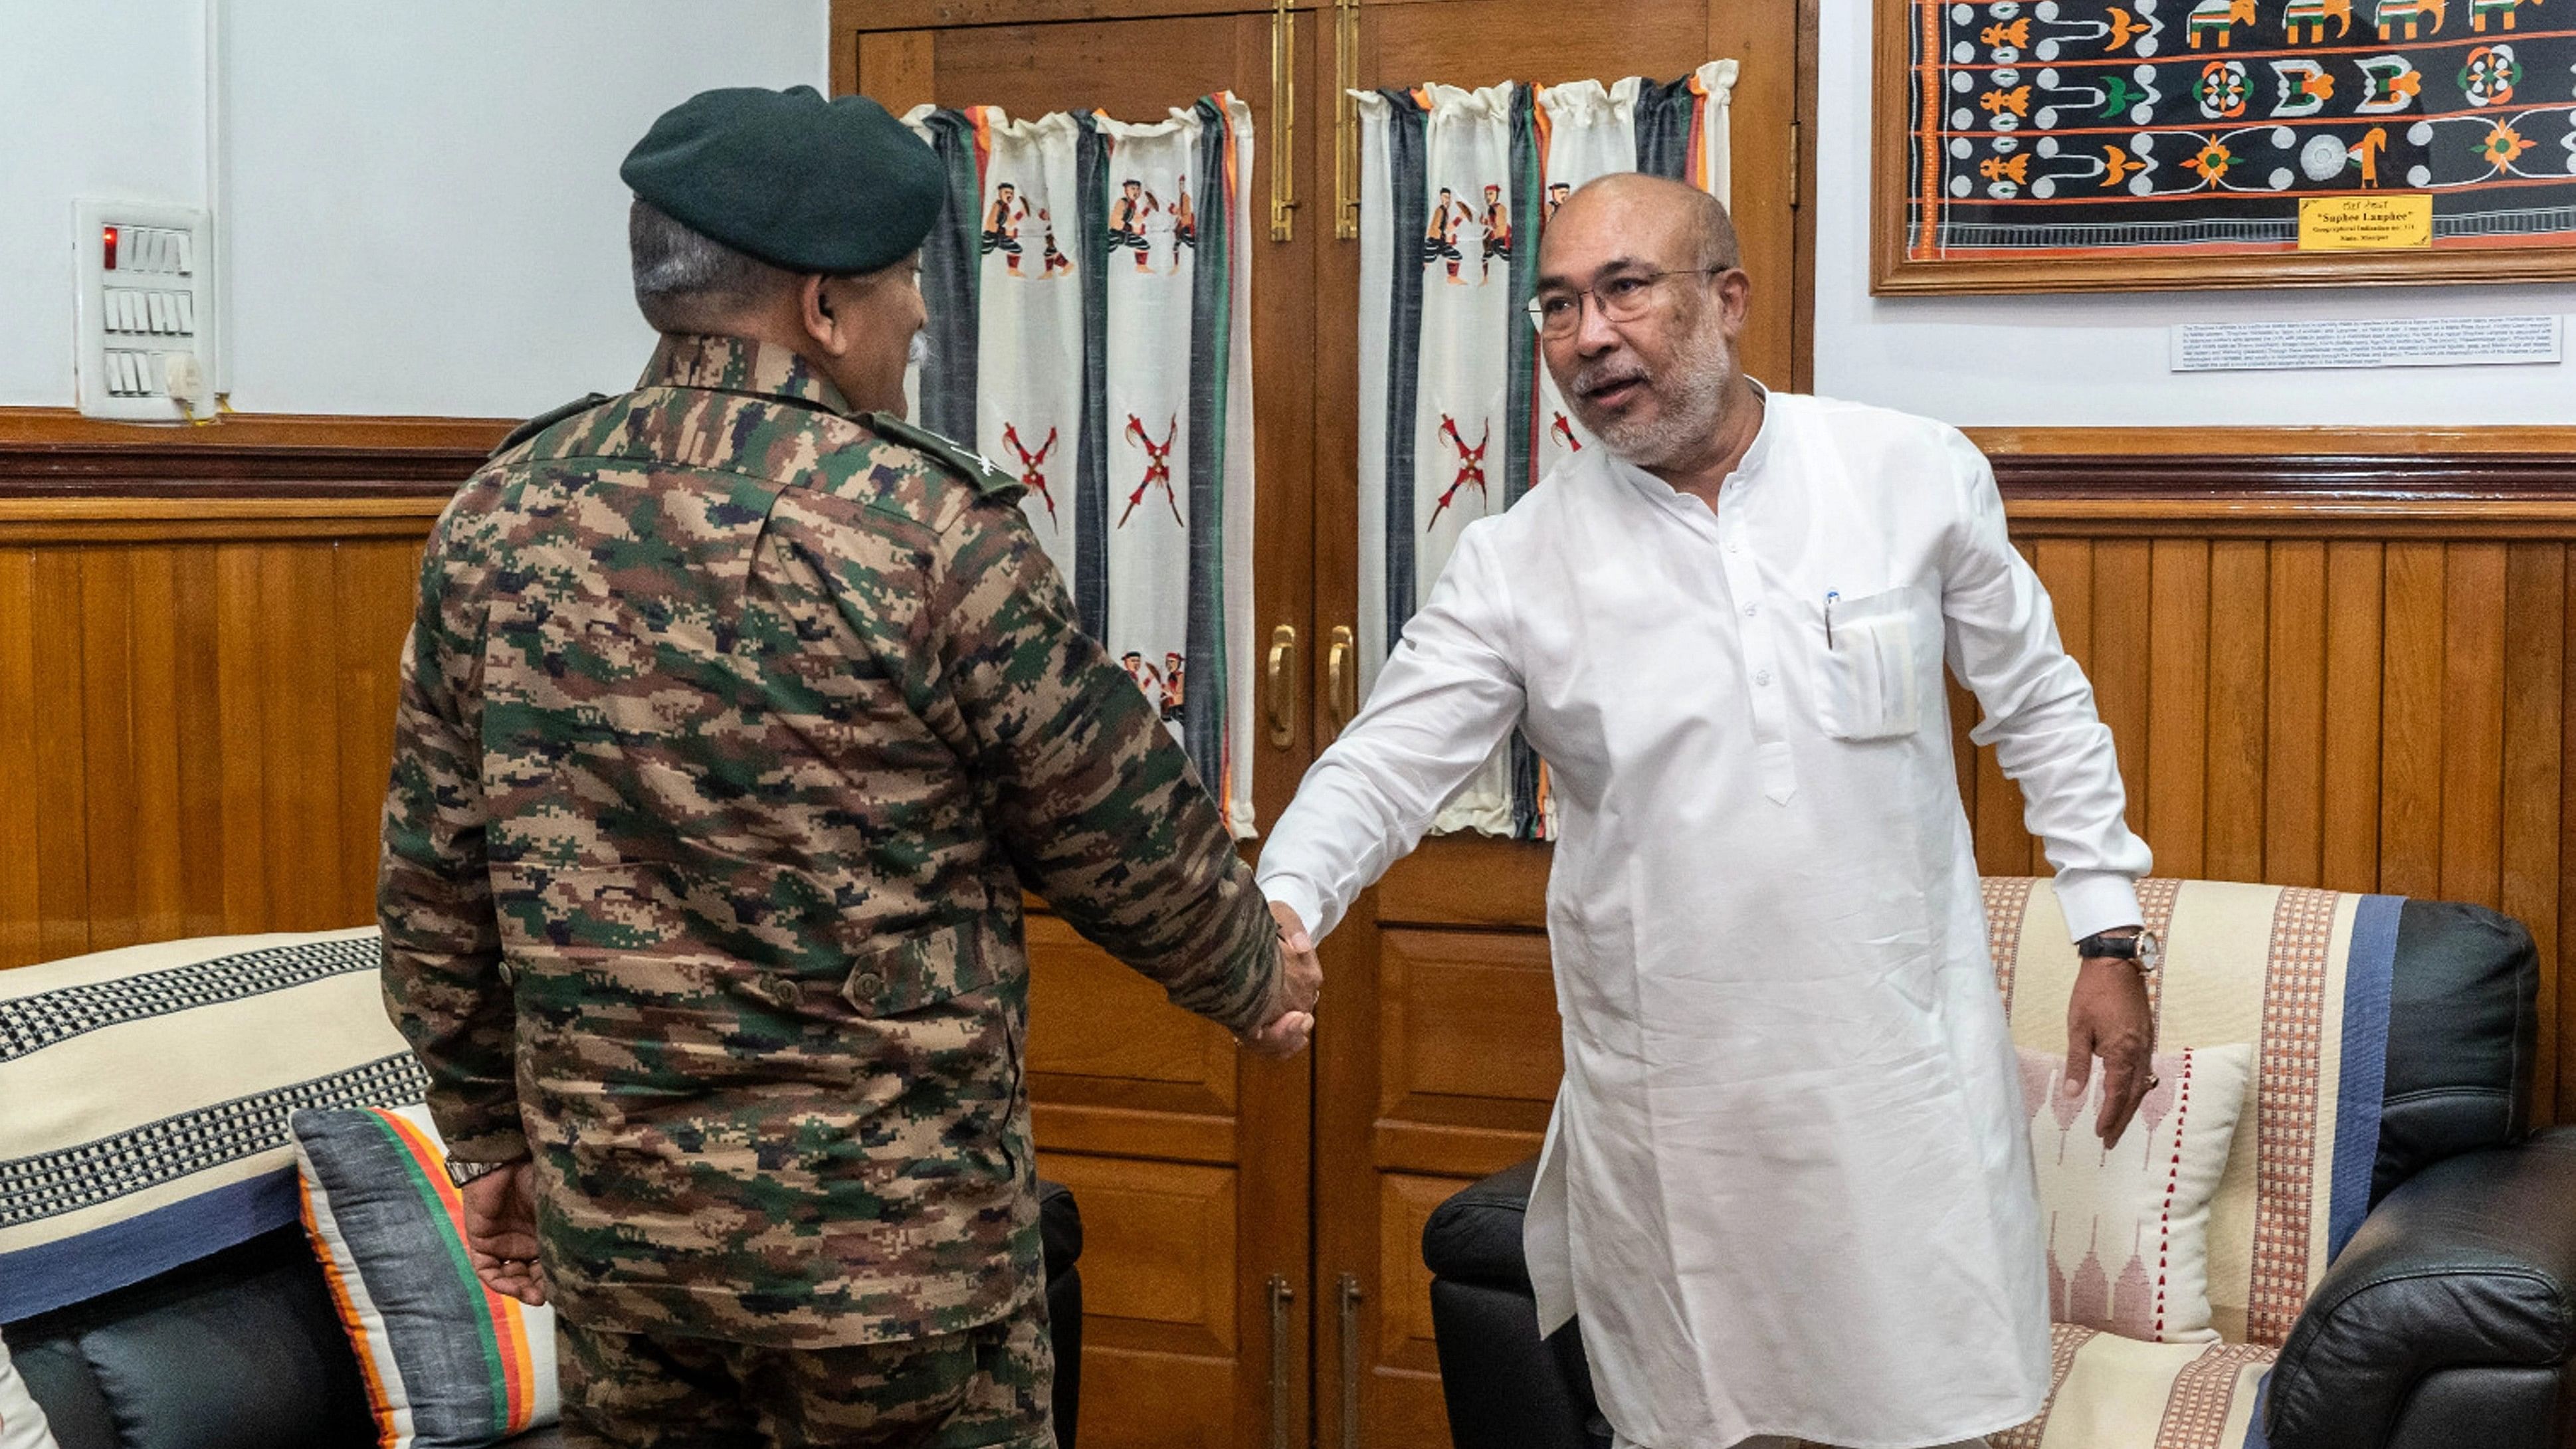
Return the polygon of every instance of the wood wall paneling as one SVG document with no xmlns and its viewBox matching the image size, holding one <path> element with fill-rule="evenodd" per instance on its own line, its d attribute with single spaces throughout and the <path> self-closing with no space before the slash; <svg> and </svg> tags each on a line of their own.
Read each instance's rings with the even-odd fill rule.
<svg viewBox="0 0 2576 1449">
<path fill-rule="evenodd" d="M 2321 885 L 2338 891 L 2378 890 L 2380 764 L 2384 715 L 2379 684 L 2383 640 L 2386 548 L 2378 542 L 2340 539 L 2327 542 L 2324 734 L 2320 775 Z"/>
<path fill-rule="evenodd" d="M 0 779 L 0 967 L 185 936 L 356 925 L 373 919 L 376 825 L 389 763 L 394 684 L 421 542 L 444 500 L 508 425 L 485 420 L 251 418 L 209 429 L 144 429 L 96 423 L 59 410 L 0 410 Z"/>
<path fill-rule="evenodd" d="M 2316 886 L 2321 878 L 2321 775 L 2325 701 L 2325 546 L 2317 540 L 2285 540 L 2270 548 L 2265 648 L 2263 742 L 2254 760 L 2261 781 L 2263 856 L 2262 878 L 2285 884 Z"/>
<path fill-rule="evenodd" d="M 2259 540 L 2225 539 L 2210 544 L 2209 674 L 2202 875 L 2223 879 L 2261 879 L 2264 874 L 2264 763 L 2268 745 L 2266 667 L 2269 626 L 2269 544 Z"/>
<path fill-rule="evenodd" d="M 390 759 L 394 684 L 419 545 L 402 539 L 12 545 L 0 527 L 0 758 L 13 785 L 0 809 L 0 966 L 191 935 L 356 925 L 373 920 L 376 825 Z"/>
<path fill-rule="evenodd" d="M 2553 1080 L 2559 1097 L 2557 1120 L 2576 1120 L 2576 1110 L 2566 1105 L 2576 1094 L 2576 1070 L 2561 1059 L 2558 1007 L 2563 992 L 2560 917 L 2565 888 L 2562 824 L 2575 824 L 2565 813 L 2566 758 L 2561 736 L 2565 723 L 2568 548 L 2557 542 L 2527 542 L 2508 545 L 2504 607 L 2506 617 L 2501 795 L 2500 908 L 2532 929 L 2543 966 L 2540 988 L 2539 1081 L 2545 1089 Z"/>
</svg>

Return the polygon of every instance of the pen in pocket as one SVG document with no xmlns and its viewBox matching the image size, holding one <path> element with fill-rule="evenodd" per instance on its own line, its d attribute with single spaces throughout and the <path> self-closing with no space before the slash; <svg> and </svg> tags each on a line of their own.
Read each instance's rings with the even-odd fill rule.
<svg viewBox="0 0 2576 1449">
<path fill-rule="evenodd" d="M 1829 590 L 1825 595 L 1823 605 L 1824 627 L 1825 641 L 1830 652 L 1833 647 L 1832 609 L 1839 596 L 1838 591 Z"/>
</svg>

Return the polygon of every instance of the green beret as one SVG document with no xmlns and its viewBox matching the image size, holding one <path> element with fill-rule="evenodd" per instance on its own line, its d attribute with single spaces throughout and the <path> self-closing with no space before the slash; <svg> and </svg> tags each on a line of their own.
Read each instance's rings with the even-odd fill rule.
<svg viewBox="0 0 2576 1449">
<path fill-rule="evenodd" d="M 917 249 L 940 215 L 948 191 L 945 170 L 934 150 L 875 101 L 857 95 L 827 100 L 809 86 L 786 89 L 732 88 L 704 91 L 662 115 L 624 160 L 619 175 L 637 196 L 688 227 L 771 265 L 799 273 L 860 273 L 894 264 Z"/>
</svg>

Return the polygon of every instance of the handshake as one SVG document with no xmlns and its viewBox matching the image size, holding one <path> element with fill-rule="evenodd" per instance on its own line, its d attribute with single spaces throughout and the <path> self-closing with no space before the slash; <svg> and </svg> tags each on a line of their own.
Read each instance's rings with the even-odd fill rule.
<svg viewBox="0 0 2576 1449">
<path fill-rule="evenodd" d="M 1238 1040 L 1247 1048 L 1264 1057 L 1289 1058 L 1303 1050 L 1311 1040 L 1322 977 L 1320 963 L 1308 931 L 1292 909 L 1273 901 L 1270 907 L 1277 924 L 1283 966 L 1265 1022 Z"/>
</svg>

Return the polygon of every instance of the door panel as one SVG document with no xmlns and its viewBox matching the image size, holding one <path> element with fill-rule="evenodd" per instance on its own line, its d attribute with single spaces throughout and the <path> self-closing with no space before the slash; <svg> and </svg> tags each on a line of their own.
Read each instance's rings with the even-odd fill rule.
<svg viewBox="0 0 2576 1449">
<path fill-rule="evenodd" d="M 1547 940 L 1537 934 L 1380 929 L 1380 1118 L 1525 1128 L 1528 1114 L 1508 1107 L 1511 1103 L 1552 1103 L 1561 1070 L 1559 1031 Z"/>
<path fill-rule="evenodd" d="M 1028 1064 L 1042 1171 L 1074 1188 L 1086 1227 L 1082 1443 L 1089 1449 L 1257 1449 L 1304 1440 L 1308 1399 L 1304 1286 L 1309 1264 L 1309 1062 L 1267 1063 L 1241 1055 L 1222 1030 L 1167 1004 L 1158 988 L 1113 962 L 1054 917 L 1031 914 L 1032 1004 Z M 1299 216 L 1292 241 L 1271 237 L 1272 156 L 1283 117 L 1271 97 L 1273 18 L 1269 11 L 1212 14 L 1208 5 L 1145 5 L 982 4 L 908 8 L 944 28 L 887 29 L 892 7 L 869 2 L 835 9 L 835 78 L 901 112 L 921 103 L 998 106 L 1014 118 L 1095 106 L 1120 120 L 1152 121 L 1213 91 L 1232 90 L 1250 106 L 1256 127 L 1250 229 L 1257 464 L 1253 624 L 1265 652 L 1279 624 L 1306 634 L 1311 621 L 1311 390 L 1313 209 Z M 1290 698 L 1286 744 L 1262 730 L 1251 769 L 1259 819 L 1275 819 L 1312 749 L 1306 708 Z M 1297 28 L 1298 109 L 1311 116 L 1323 104 L 1311 17 Z M 1288 146 L 1294 188 L 1311 194 L 1311 130 Z M 1301 656 L 1283 656 L 1290 690 L 1304 682 Z M 1035 17 L 1062 23 L 992 23 Z"/>
<path fill-rule="evenodd" d="M 1346 1279 L 1358 1290 L 1354 1311 L 1317 1314 L 1317 1445 L 1333 1449 L 1446 1442 L 1420 1243 L 1423 1222 L 1452 1191 L 1537 1151 L 1562 1067 L 1544 920 L 1547 846 L 1487 839 L 1441 838 L 1396 865 L 1325 944 L 1328 988 L 1316 1046 L 1316 1301 L 1338 1304 Z M 1610 12 L 1566 7 L 1558 0 L 1366 0 L 1346 77 L 1358 86 L 1675 77 L 1709 59 L 1732 57 L 1743 63 L 1731 104 L 1731 203 L 1755 293 L 1741 358 L 1752 375 L 1791 388 L 1805 377 L 1798 246 L 1800 15 L 1796 0 L 1642 0 Z M 1316 628 L 1356 626 L 1357 241 L 1335 240 L 1317 252 L 1316 463 Z M 1319 743 L 1344 723 L 1321 660 L 1314 683 Z M 1343 1372 L 1345 1321 L 1355 1341 L 1357 1375 Z"/>
</svg>

